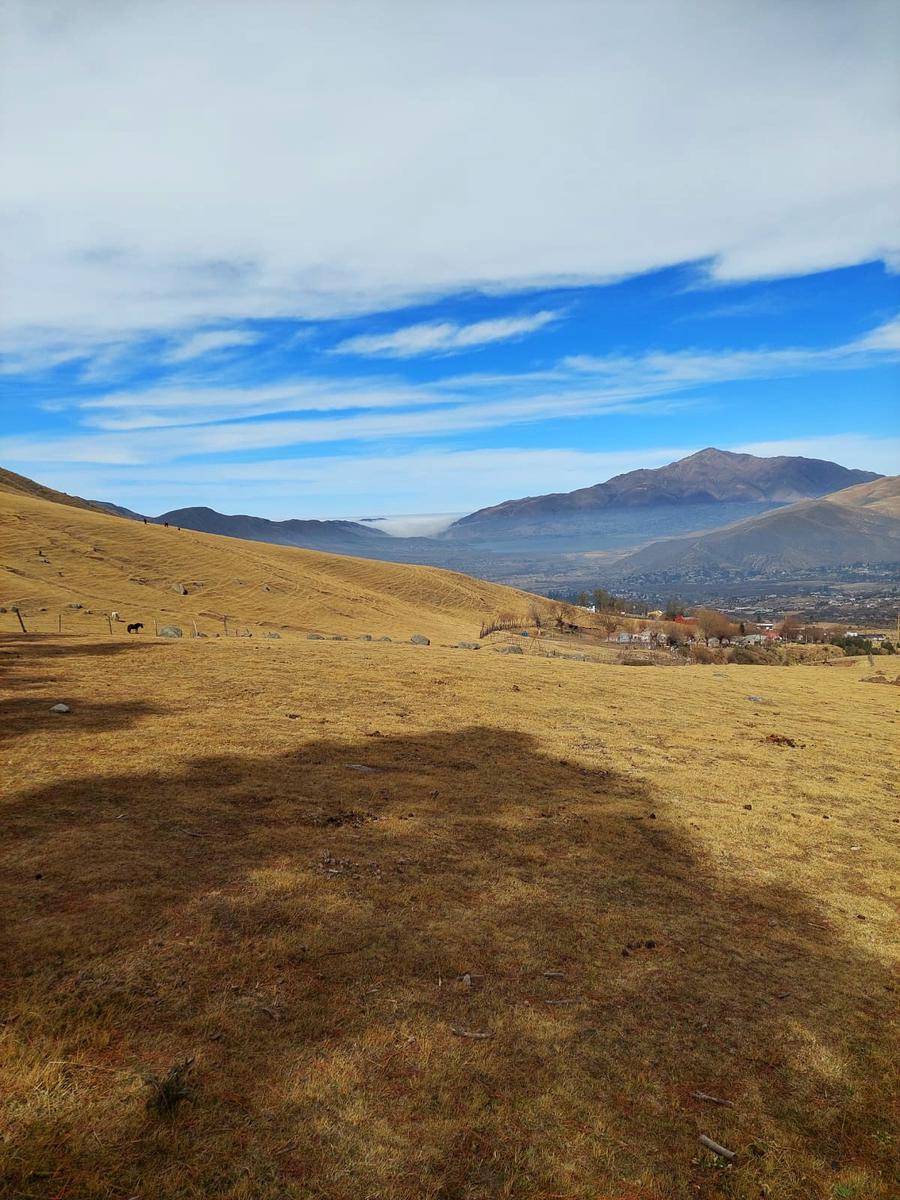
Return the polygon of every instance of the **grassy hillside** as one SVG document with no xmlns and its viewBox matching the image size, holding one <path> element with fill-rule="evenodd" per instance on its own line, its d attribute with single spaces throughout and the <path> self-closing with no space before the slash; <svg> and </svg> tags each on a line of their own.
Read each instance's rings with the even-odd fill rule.
<svg viewBox="0 0 900 1200">
<path fill-rule="evenodd" d="M 28 478 L 0 467 L 0 495 L 5 501 L 7 497 L 26 497 L 45 500 L 89 511 L 101 511 L 98 506 L 84 499 L 60 492 L 40 484 Z"/>
<path fill-rule="evenodd" d="M 502 610 L 524 613 L 536 600 L 524 593 L 439 569 L 369 561 L 127 521 L 73 503 L 57 503 L 36 485 L 34 494 L 7 474 L 0 483 L 0 607 L 20 606 L 30 631 L 55 631 L 62 612 L 64 632 L 97 633 L 107 626 L 104 614 L 114 610 L 126 621 L 141 621 L 152 632 L 154 620 L 182 624 L 188 633 L 194 620 L 203 632 L 221 632 L 223 615 L 236 625 L 267 629 L 407 637 L 417 631 L 434 638 L 457 639 L 475 636 L 483 616 Z M 0 613 L 0 630 L 17 628 L 15 616 Z"/>
<path fill-rule="evenodd" d="M 7 637 L 0 639 L 4 781 L 0 859 L 0 1088 L 4 1097 L 0 1197 L 46 1200 L 313 1200 L 472 1200 L 613 1197 L 617 1200 L 885 1200 L 896 1195 L 895 1007 L 898 765 L 888 749 L 897 736 L 899 688 L 862 683 L 870 667 L 629 669 L 534 657 L 352 642 Z M 727 1167 L 698 1143 L 702 1133 L 737 1153 Z M 183 1103 L 170 1070 L 191 1058 Z M 60 699 L 72 708 L 63 718 L 48 711 Z"/>
</svg>

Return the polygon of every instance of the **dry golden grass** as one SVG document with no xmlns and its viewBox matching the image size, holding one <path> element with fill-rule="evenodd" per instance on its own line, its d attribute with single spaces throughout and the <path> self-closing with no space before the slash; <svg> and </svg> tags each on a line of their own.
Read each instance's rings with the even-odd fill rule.
<svg viewBox="0 0 900 1200">
<path fill-rule="evenodd" d="M 413 1200 L 682 1200 L 686 1197 L 884 1200 L 896 1196 L 895 1013 L 898 693 L 861 683 L 868 666 L 629 668 L 537 657 L 353 642 L 6 637 L 2 638 L 4 770 L 1 1195 L 18 1199 Z M 701 1132 L 738 1152 L 729 1168 L 698 1145 Z M 724 1108 L 693 1099 L 696 1090 L 733 1101 Z M 795 749 L 765 740 L 773 732 L 794 739 Z M 72 706 L 68 717 L 48 713 L 59 699 Z"/>
<path fill-rule="evenodd" d="M 176 623 L 191 633 L 193 621 L 203 633 L 223 633 L 223 617 L 227 617 L 231 628 L 341 634 L 369 632 L 376 636 L 408 637 L 417 631 L 436 639 L 454 640 L 476 638 L 482 621 L 500 609 L 527 612 L 535 603 L 549 614 L 554 606 L 520 591 L 441 569 L 376 562 L 143 524 L 12 490 L 0 476 L 0 544 L 4 548 L 0 574 L 0 607 L 20 607 L 29 632 L 56 632 L 62 615 L 62 633 L 99 634 L 107 630 L 106 614 L 117 610 L 124 622 L 141 621 L 152 634 L 154 624 Z M 19 629 L 15 613 L 0 613 L 0 632 Z M 173 590 L 180 584 L 188 590 L 185 596 Z M 84 605 L 80 611 L 67 608 L 72 602 Z"/>
</svg>

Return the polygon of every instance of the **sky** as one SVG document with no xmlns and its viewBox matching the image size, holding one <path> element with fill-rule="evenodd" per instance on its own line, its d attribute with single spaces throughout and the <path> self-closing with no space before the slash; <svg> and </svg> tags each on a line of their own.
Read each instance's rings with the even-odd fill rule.
<svg viewBox="0 0 900 1200">
<path fill-rule="evenodd" d="M 512 497 L 584 487 L 636 467 L 661 465 L 708 445 L 762 454 L 801 454 L 891 474 L 900 467 L 900 7 L 892 0 L 755 0 L 413 2 L 409 0 L 117 0 L 4 0 L 0 7 L 0 223 L 0 464 L 60 489 L 153 514 L 193 504 L 277 518 L 462 513 Z"/>
</svg>

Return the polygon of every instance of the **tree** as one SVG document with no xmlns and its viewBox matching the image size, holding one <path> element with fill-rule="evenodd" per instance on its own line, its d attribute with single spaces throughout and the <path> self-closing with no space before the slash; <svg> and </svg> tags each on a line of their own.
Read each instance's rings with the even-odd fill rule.
<svg viewBox="0 0 900 1200">
<path fill-rule="evenodd" d="M 616 598 L 609 593 L 606 589 L 600 588 L 595 588 L 593 594 L 593 598 L 596 611 L 600 612 L 616 608 Z"/>
<path fill-rule="evenodd" d="M 577 605 L 583 608 L 588 608 L 590 605 L 590 597 L 586 590 L 578 593 L 576 600 Z"/>
<path fill-rule="evenodd" d="M 667 601 L 664 612 L 664 616 L 666 620 L 673 620 L 677 617 L 683 615 L 684 611 L 684 603 L 674 596 Z"/>
<path fill-rule="evenodd" d="M 699 608 L 694 611 L 693 616 L 696 622 L 698 631 L 708 646 L 711 637 L 721 638 L 730 636 L 734 628 L 732 622 L 722 613 L 709 608 Z"/>
<path fill-rule="evenodd" d="M 787 613 L 775 632 L 785 641 L 792 641 L 796 640 L 800 630 L 800 623 L 796 614 Z"/>
<path fill-rule="evenodd" d="M 619 626 L 619 619 L 612 613 L 608 611 L 598 613 L 598 622 L 600 626 L 605 632 L 608 641 Z"/>
</svg>

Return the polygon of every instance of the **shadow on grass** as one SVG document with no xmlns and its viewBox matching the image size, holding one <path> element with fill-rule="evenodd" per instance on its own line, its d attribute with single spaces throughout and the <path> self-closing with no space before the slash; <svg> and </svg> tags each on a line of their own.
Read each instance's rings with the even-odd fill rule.
<svg viewBox="0 0 900 1200">
<path fill-rule="evenodd" d="M 149 649 L 160 644 L 158 639 L 143 640 L 140 635 L 133 635 L 128 640 L 123 630 L 122 635 L 116 634 L 107 641 L 100 640 L 101 634 L 71 635 L 51 633 L 43 634 L 0 634 L 0 662 L 10 665 L 19 665 L 68 657 L 100 658 Z M 87 641 L 87 637 L 99 639 Z"/>
<path fill-rule="evenodd" d="M 449 734 L 307 742 L 296 752 L 268 758 L 202 757 L 175 774 L 92 776 L 28 793 L 5 805 L 7 958 L 3 964 L 11 1124 L 5 1167 L 10 1196 L 147 1197 L 364 1197 L 481 1200 L 496 1197 L 796 1197 L 889 1195 L 890 983 L 882 964 L 842 938 L 810 898 L 785 882 L 732 877 L 707 858 L 663 801 L 630 778 L 547 757 L 528 736 L 481 726 Z M 196 1099 L 165 1125 L 146 1116 L 137 1077 L 141 1067 L 160 1072 L 196 1054 Z M 739 1152 L 735 1167 L 724 1171 L 696 1142 L 701 1131 Z M 694 1090 L 732 1100 L 734 1108 L 702 1103 Z"/>
</svg>

